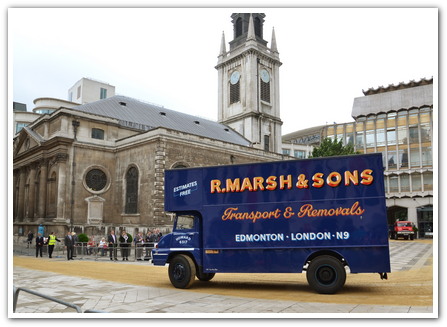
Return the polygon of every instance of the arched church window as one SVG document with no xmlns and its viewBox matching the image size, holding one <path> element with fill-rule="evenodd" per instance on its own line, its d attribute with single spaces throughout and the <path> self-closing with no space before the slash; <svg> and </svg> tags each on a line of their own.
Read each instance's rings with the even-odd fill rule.
<svg viewBox="0 0 447 327">
<path fill-rule="evenodd" d="M 138 212 L 138 171 L 136 167 L 130 167 L 126 174 L 126 186 L 125 209 L 125 214 L 134 214 Z"/>
<path fill-rule="evenodd" d="M 230 84 L 230 104 L 232 104 L 240 101 L 240 81 L 238 81 L 238 82 L 234 84 Z"/>
<path fill-rule="evenodd" d="M 260 72 L 260 84 L 261 100 L 266 102 L 270 103 L 270 76 L 269 72 L 265 69 L 262 69 Z"/>
<path fill-rule="evenodd" d="M 270 82 L 266 83 L 262 81 L 261 82 L 261 100 L 266 102 L 270 103 Z"/>
<path fill-rule="evenodd" d="M 235 103 L 240 101 L 240 74 L 238 70 L 234 70 L 230 76 L 230 104 Z"/>
</svg>

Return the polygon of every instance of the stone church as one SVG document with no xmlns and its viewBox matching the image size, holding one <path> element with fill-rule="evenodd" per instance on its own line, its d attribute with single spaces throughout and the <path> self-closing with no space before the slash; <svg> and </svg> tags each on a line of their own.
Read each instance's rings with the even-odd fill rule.
<svg viewBox="0 0 447 327">
<path fill-rule="evenodd" d="M 234 29 L 233 39 L 227 49 L 224 34 L 216 67 L 218 74 L 218 122 L 212 121 L 178 112 L 123 96 L 114 96 L 72 107 L 61 107 L 51 113 L 43 115 L 21 130 L 14 139 L 13 154 L 13 224 L 15 235 L 22 235 L 29 230 L 36 231 L 39 225 L 45 226 L 45 234 L 54 231 L 60 236 L 70 230 L 91 235 L 104 235 L 112 228 L 117 230 L 124 229 L 132 233 L 158 227 L 163 233 L 168 232 L 172 224 L 169 214 L 164 212 L 164 169 L 213 165 L 235 164 L 286 159 L 281 154 L 281 125 L 279 101 L 279 71 L 280 63 L 274 32 L 269 47 L 263 37 L 264 13 L 236 13 L 231 16 Z"/>
</svg>

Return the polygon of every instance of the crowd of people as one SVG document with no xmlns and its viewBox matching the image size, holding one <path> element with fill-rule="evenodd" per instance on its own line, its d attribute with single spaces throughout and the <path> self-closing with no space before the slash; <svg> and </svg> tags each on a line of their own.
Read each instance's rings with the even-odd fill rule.
<svg viewBox="0 0 447 327">
<path fill-rule="evenodd" d="M 122 260 L 126 262 L 131 254 L 132 244 L 135 246 L 135 256 L 138 261 L 145 260 L 149 260 L 151 250 L 160 239 L 163 236 L 159 229 L 148 230 L 145 236 L 143 232 L 139 232 L 133 236 L 128 233 L 124 230 L 118 235 L 115 234 L 115 230 L 111 230 L 109 234 L 105 237 L 90 236 L 87 242 L 80 242 L 75 232 L 68 231 L 66 235 L 62 241 L 52 232 L 46 237 L 38 233 L 35 239 L 36 257 L 42 257 L 42 249 L 46 244 L 48 247 L 48 257 L 52 258 L 55 246 L 57 242 L 62 242 L 66 251 L 67 256 L 67 260 L 75 260 L 77 247 L 85 248 L 85 255 L 95 255 L 106 256 L 108 251 L 111 261 L 118 261 L 118 249 L 120 249 Z M 27 246 L 31 247 L 34 236 L 30 230 L 27 237 Z"/>
</svg>

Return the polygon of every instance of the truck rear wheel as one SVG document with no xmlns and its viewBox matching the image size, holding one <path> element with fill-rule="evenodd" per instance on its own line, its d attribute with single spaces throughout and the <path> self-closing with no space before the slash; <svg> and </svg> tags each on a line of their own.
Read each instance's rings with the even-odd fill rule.
<svg viewBox="0 0 447 327">
<path fill-rule="evenodd" d="M 171 282 L 174 287 L 179 288 L 185 289 L 190 287 L 194 281 L 196 273 L 195 265 L 192 259 L 186 255 L 179 254 L 174 257 L 169 264 L 168 272 L 169 276 Z"/>
<path fill-rule="evenodd" d="M 201 281 L 210 281 L 215 275 L 215 273 L 204 273 L 199 270 L 201 269 L 198 269 L 196 273 L 197 278 Z"/>
<path fill-rule="evenodd" d="M 346 271 L 341 261 L 334 257 L 327 255 L 322 255 L 312 260 L 309 265 L 306 276 L 309 284 L 314 290 L 321 294 L 334 294 L 344 286 L 346 279 Z"/>
</svg>

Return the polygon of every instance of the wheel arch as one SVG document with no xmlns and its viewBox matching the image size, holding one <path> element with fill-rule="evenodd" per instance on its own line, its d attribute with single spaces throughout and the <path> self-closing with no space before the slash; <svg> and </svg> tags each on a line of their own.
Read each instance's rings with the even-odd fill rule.
<svg viewBox="0 0 447 327">
<path fill-rule="evenodd" d="M 325 250 L 319 250 L 311 253 L 307 258 L 304 265 L 305 266 L 311 262 L 311 261 L 317 257 L 325 255 L 328 255 L 334 257 L 340 261 L 345 266 L 349 266 L 349 264 L 345 257 L 337 251 L 324 249 Z"/>
<path fill-rule="evenodd" d="M 175 256 L 180 255 L 185 255 L 191 258 L 191 259 L 196 266 L 197 268 L 197 263 L 192 253 L 187 251 L 175 251 L 170 253 L 166 262 L 166 263 L 170 263 Z"/>
</svg>

